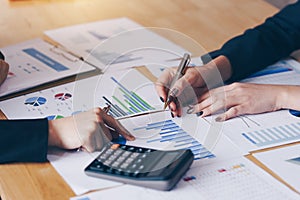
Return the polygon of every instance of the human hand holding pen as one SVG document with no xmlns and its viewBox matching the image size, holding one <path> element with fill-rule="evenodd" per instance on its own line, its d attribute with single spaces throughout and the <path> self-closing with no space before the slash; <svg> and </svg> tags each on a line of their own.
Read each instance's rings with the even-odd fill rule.
<svg viewBox="0 0 300 200">
<path fill-rule="evenodd" d="M 173 85 L 172 82 L 176 74 L 177 67 L 165 69 L 162 74 L 158 79 L 156 83 L 156 90 L 160 98 L 164 102 L 166 102 L 168 97 L 167 97 L 169 92 L 171 96 L 171 100 L 168 104 L 169 108 L 170 108 L 172 117 L 178 116 L 179 118 L 182 114 L 182 110 L 181 107 L 187 105 L 192 105 L 190 109 L 188 110 L 188 114 L 194 113 L 199 116 L 203 114 L 202 110 L 197 109 L 197 104 L 201 95 L 208 91 L 208 86 L 211 88 L 218 86 L 218 84 L 224 80 L 224 81 L 230 78 L 231 74 L 231 68 L 230 64 L 228 60 L 225 56 L 219 56 L 212 61 L 203 66 L 191 67 L 187 67 L 184 75 L 177 80 Z"/>
<path fill-rule="evenodd" d="M 84 112 L 68 117 L 60 119 L 54 120 L 49 121 L 49 133 L 48 146 L 54 146 L 59 147 L 65 149 L 77 149 L 79 148 L 89 152 L 92 152 L 97 150 L 101 150 L 104 145 L 112 140 L 113 136 L 110 130 L 114 130 L 118 135 L 122 135 L 125 139 L 131 141 L 135 139 L 121 124 L 121 123 L 106 113 L 103 109 L 99 108 L 94 108 L 94 109 Z"/>
</svg>

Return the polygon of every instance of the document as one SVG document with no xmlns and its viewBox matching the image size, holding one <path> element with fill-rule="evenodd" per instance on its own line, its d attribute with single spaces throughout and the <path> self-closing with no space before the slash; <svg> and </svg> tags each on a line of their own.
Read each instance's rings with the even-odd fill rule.
<svg viewBox="0 0 300 200">
<path fill-rule="evenodd" d="M 109 180 L 99 179 L 89 176 L 87 176 L 84 172 L 85 167 L 90 163 L 98 156 L 99 152 L 90 153 L 81 151 L 67 151 L 59 149 L 49 149 L 47 156 L 47 158 L 55 169 L 61 176 L 66 182 L 74 192 L 77 195 L 83 194 L 90 191 L 98 189 L 102 189 L 122 185 L 122 183 L 110 181 Z"/>
<path fill-rule="evenodd" d="M 181 200 L 185 199 L 210 200 L 231 200 L 235 199 L 252 200 L 280 200 L 285 199 L 290 200 L 299 198 L 299 196 L 290 190 L 271 176 L 249 161 L 241 157 L 228 160 L 190 169 L 183 177 L 182 179 L 172 191 L 161 191 L 134 186 L 129 185 L 125 185 L 80 196 L 71 198 L 71 200 L 94 200 L 112 198 L 116 199 L 128 197 L 133 200 L 148 199 L 158 200 L 171 199 L 176 199 Z"/>
<path fill-rule="evenodd" d="M 299 74 L 300 76 L 300 63 L 293 59 L 286 59 L 284 60 L 278 61 L 278 62 L 256 73 L 251 75 L 247 78 L 241 81 L 242 82 L 253 83 L 266 84 L 270 84 L 291 85 L 300 85 Z"/>
<path fill-rule="evenodd" d="M 0 86 L 0 96 L 3 96 L 20 91 L 63 78 L 81 73 L 95 70 L 95 68 L 83 62 L 77 58 L 59 49 L 40 39 L 35 39 L 26 42 L 2 48 L 1 50 L 5 56 L 5 60 L 10 66 L 7 80 Z"/>
<path fill-rule="evenodd" d="M 254 115 L 246 115 L 235 118 L 228 121 L 224 123 L 224 132 L 226 135 L 232 142 L 240 147 L 242 151 L 250 152 L 253 151 L 266 148 L 294 142 L 299 141 L 300 137 L 300 132 L 299 134 L 300 126 L 299 117 L 295 116 L 288 110 L 281 110 L 279 111 Z"/>
<path fill-rule="evenodd" d="M 232 142 L 240 147 L 244 151 L 248 152 L 269 147 L 272 147 L 297 141 L 300 139 L 300 123 L 298 114 L 292 110 L 282 110 L 274 112 L 252 115 L 243 115 L 229 120 L 224 123 L 224 131 L 226 135 Z M 242 82 L 264 84 L 300 85 L 300 75 L 299 71 L 300 65 L 297 61 L 290 59 L 277 62 L 267 68 L 252 75 L 248 78 L 241 81 Z"/>
<path fill-rule="evenodd" d="M 109 112 L 114 118 L 121 118 L 135 115 L 143 113 L 154 112 L 162 109 L 162 103 L 157 96 L 154 87 L 154 83 L 148 79 L 138 71 L 133 68 L 128 70 L 105 74 L 92 77 L 65 84 L 51 88 L 28 94 L 17 97 L 0 102 L 1 109 L 7 117 L 9 119 L 23 119 L 42 118 L 55 119 L 70 116 L 82 111 L 86 111 L 95 107 L 103 107 L 108 105 L 112 106 Z"/>
<path fill-rule="evenodd" d="M 108 70 L 116 70 L 132 66 L 145 65 L 152 63 L 157 63 L 182 56 L 185 51 L 184 49 L 155 33 L 156 29 L 169 34 L 179 34 L 179 33 L 165 29 L 143 27 L 135 22 L 127 18 L 118 18 L 116 19 L 106 20 L 66 27 L 53 30 L 45 31 L 45 35 L 80 57 L 81 57 L 87 62 L 99 68 L 104 72 Z"/>
<path fill-rule="evenodd" d="M 300 194 L 300 181 L 299 183 L 300 175 L 300 144 L 294 144 L 296 145 L 287 146 L 276 149 L 266 151 L 257 153 L 254 153 L 253 156 L 266 166 L 269 169 L 281 178 L 289 185 L 294 189 Z"/>
</svg>

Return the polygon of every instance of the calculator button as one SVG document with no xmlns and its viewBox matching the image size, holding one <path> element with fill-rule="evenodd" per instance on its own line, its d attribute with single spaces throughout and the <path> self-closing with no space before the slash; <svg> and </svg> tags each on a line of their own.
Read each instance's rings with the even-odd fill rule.
<svg viewBox="0 0 300 200">
<path fill-rule="evenodd" d="M 109 166 L 112 161 L 113 160 L 106 160 L 103 164 L 107 166 Z"/>
<path fill-rule="evenodd" d="M 123 150 L 119 150 L 119 149 L 115 151 L 113 155 L 116 156 L 118 156 L 123 153 Z"/>
<path fill-rule="evenodd" d="M 132 153 L 130 156 L 130 158 L 135 158 L 139 156 L 141 154 L 137 153 Z"/>
<path fill-rule="evenodd" d="M 142 165 L 139 167 L 139 171 L 140 170 L 144 169 L 144 165 Z"/>
<path fill-rule="evenodd" d="M 129 159 L 128 157 L 125 161 L 125 163 L 129 163 L 128 164 L 132 162 L 133 160 L 134 162 L 134 159 L 129 157 Z"/>
<path fill-rule="evenodd" d="M 139 159 L 135 162 L 137 163 L 141 163 L 142 161 L 142 159 Z"/>
<path fill-rule="evenodd" d="M 112 155 L 107 159 L 110 160 L 115 160 L 117 157 L 118 156 Z"/>
<path fill-rule="evenodd" d="M 124 156 L 120 156 L 118 159 L 119 162 L 123 162 L 124 161 L 126 157 Z"/>
<path fill-rule="evenodd" d="M 126 157 L 130 155 L 132 153 L 127 151 L 122 154 L 122 155 Z"/>
<path fill-rule="evenodd" d="M 132 176 L 137 177 L 139 175 L 140 171 L 138 170 L 136 170 L 132 175 Z"/>
<path fill-rule="evenodd" d="M 149 153 L 153 151 L 150 149 L 148 149 L 144 152 Z"/>
<path fill-rule="evenodd" d="M 96 171 L 103 172 L 105 168 L 102 164 L 96 164 L 98 165 L 94 165 L 90 166 L 90 169 L 94 171 Z"/>
<path fill-rule="evenodd" d="M 135 169 L 137 166 L 138 165 L 134 164 L 131 166 L 131 169 Z"/>
<path fill-rule="evenodd" d="M 128 151 L 134 151 L 136 149 L 134 147 L 130 147 L 129 146 Z"/>
<path fill-rule="evenodd" d="M 107 149 L 105 152 L 105 154 L 110 154 L 114 152 L 114 150 L 112 149 Z"/>
<path fill-rule="evenodd" d="M 116 168 L 120 165 L 120 162 L 114 162 L 111 166 L 111 167 Z"/>
<path fill-rule="evenodd" d="M 138 148 L 137 151 L 139 153 L 143 153 L 144 151 L 144 149 L 140 148 Z"/>
<path fill-rule="evenodd" d="M 125 163 L 123 163 L 120 167 L 120 168 L 125 169 L 127 168 L 129 164 Z"/>
<path fill-rule="evenodd" d="M 148 155 L 144 153 L 141 157 L 142 158 L 146 158 L 147 156 Z"/>
</svg>

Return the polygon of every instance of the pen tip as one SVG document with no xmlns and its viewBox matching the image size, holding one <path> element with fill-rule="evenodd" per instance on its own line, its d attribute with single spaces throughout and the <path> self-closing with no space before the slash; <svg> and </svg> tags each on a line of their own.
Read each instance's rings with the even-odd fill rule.
<svg viewBox="0 0 300 200">
<path fill-rule="evenodd" d="M 165 110 L 167 108 L 168 104 L 167 100 L 164 104 L 163 110 Z"/>
</svg>

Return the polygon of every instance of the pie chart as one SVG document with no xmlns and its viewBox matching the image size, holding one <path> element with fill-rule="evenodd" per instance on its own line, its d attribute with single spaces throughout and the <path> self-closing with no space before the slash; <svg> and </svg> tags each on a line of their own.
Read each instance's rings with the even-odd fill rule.
<svg viewBox="0 0 300 200">
<path fill-rule="evenodd" d="M 56 100 L 57 99 L 63 101 L 64 101 L 71 98 L 73 96 L 69 93 L 59 93 L 54 96 Z"/>
<path fill-rule="evenodd" d="M 47 99 L 46 101 L 46 98 L 42 97 L 32 97 L 30 98 L 29 98 L 25 100 L 25 105 L 29 105 L 36 106 L 34 107 L 40 106 L 46 103 Z"/>
<path fill-rule="evenodd" d="M 64 118 L 63 116 L 59 115 L 52 115 L 47 117 L 48 120 L 52 120 Z"/>
</svg>

